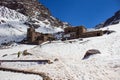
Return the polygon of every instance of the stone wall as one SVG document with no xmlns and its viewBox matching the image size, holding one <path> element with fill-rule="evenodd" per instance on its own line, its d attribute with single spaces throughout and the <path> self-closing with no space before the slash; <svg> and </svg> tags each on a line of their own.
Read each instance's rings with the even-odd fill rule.
<svg viewBox="0 0 120 80">
<path fill-rule="evenodd" d="M 64 29 L 65 34 L 71 33 L 72 32 L 76 32 L 76 34 L 78 34 L 86 32 L 86 28 L 83 26 L 79 26 L 75 27 L 68 27 Z"/>
<path fill-rule="evenodd" d="M 81 38 L 93 37 L 98 36 L 102 36 L 103 35 L 103 31 L 101 30 L 99 31 L 93 31 L 84 33 L 79 36 Z"/>
<path fill-rule="evenodd" d="M 68 27 L 64 29 L 65 36 L 67 34 L 68 36 L 68 34 L 73 38 L 79 38 L 79 37 L 81 34 L 86 32 L 86 28 L 82 26 L 79 26 L 75 27 Z"/>
<path fill-rule="evenodd" d="M 69 39 L 67 40 L 71 39 L 82 38 L 93 37 L 97 36 L 101 36 L 105 33 L 102 32 L 105 32 L 101 30 L 97 31 L 93 31 L 87 32 L 87 29 L 85 27 L 81 26 L 76 26 L 78 27 L 69 27 L 64 29 L 64 36 L 62 40 L 66 40 Z"/>
<path fill-rule="evenodd" d="M 50 41 L 54 39 L 53 35 L 49 34 L 44 34 L 37 32 L 35 32 L 35 29 L 31 27 L 32 28 L 28 28 L 27 35 L 27 39 L 28 43 L 35 44 L 40 44 L 46 41 Z"/>
</svg>

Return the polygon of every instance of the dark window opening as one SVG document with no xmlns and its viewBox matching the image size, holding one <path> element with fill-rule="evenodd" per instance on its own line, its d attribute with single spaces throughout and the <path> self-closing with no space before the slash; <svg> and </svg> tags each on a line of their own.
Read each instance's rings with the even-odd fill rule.
<svg viewBox="0 0 120 80">
<path fill-rule="evenodd" d="M 97 33 L 97 36 L 100 36 L 100 33 Z"/>
</svg>

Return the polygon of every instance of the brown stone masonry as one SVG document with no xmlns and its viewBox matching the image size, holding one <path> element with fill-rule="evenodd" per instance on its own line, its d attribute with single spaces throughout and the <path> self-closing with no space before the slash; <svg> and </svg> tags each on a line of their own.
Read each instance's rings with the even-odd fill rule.
<svg viewBox="0 0 120 80">
<path fill-rule="evenodd" d="M 87 29 L 83 26 L 79 26 L 75 27 L 68 27 L 64 29 L 64 35 L 63 40 L 70 39 L 82 38 L 93 37 L 98 36 L 102 36 L 104 34 L 102 30 L 94 31 L 87 32 Z"/>
<path fill-rule="evenodd" d="M 36 33 L 34 28 L 28 28 L 27 33 L 27 42 L 31 44 L 40 44 L 46 41 L 50 41 L 54 39 L 53 35 L 51 34 L 44 34 L 37 32 Z"/>
<path fill-rule="evenodd" d="M 103 35 L 103 31 L 101 30 L 99 31 L 93 31 L 84 33 L 79 36 L 81 38 L 93 37 L 98 36 L 102 36 Z"/>
</svg>

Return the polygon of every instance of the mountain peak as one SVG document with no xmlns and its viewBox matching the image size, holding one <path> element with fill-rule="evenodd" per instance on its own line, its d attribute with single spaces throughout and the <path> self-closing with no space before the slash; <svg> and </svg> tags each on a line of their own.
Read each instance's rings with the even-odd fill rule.
<svg viewBox="0 0 120 80">
<path fill-rule="evenodd" d="M 95 28 L 100 28 L 105 27 L 110 25 L 117 24 L 120 22 L 120 10 L 118 10 L 113 16 L 109 18 L 104 22 L 97 25 L 96 26 Z"/>
</svg>

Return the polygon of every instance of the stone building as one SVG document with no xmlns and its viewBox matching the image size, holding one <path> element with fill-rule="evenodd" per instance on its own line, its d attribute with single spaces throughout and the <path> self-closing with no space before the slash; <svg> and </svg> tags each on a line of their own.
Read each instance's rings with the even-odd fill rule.
<svg viewBox="0 0 120 80">
<path fill-rule="evenodd" d="M 66 39 L 64 38 L 68 39 L 72 39 L 79 38 L 79 37 L 81 34 L 86 32 L 88 30 L 83 26 L 78 26 L 76 27 L 68 27 L 64 29 L 64 34 L 63 38 Z"/>
<path fill-rule="evenodd" d="M 64 40 L 69 39 L 67 40 L 71 39 L 82 38 L 93 37 L 98 36 L 102 36 L 104 34 L 102 30 L 94 31 L 90 31 L 88 32 L 86 28 L 83 26 L 79 26 L 75 27 L 68 27 L 64 29 L 63 41 Z"/>
<path fill-rule="evenodd" d="M 44 34 L 37 32 L 35 32 L 35 29 L 31 27 L 32 28 L 28 28 L 27 33 L 27 42 L 31 44 L 40 44 L 46 41 L 50 41 L 54 39 L 53 35 L 51 34 Z"/>
<path fill-rule="evenodd" d="M 79 26 L 75 27 L 68 27 L 64 29 L 64 33 L 60 34 L 62 35 L 61 40 L 67 40 L 81 38 L 93 37 L 98 36 L 102 36 L 104 33 L 105 32 L 101 30 L 97 31 L 90 31 L 88 32 L 86 28 L 82 26 Z M 35 29 L 31 27 L 32 28 L 28 28 L 27 33 L 27 43 L 32 44 L 40 44 L 46 41 L 48 41 L 55 40 L 55 36 L 54 36 L 51 34 L 44 34 L 37 32 L 35 32 Z"/>
<path fill-rule="evenodd" d="M 74 32 L 78 35 L 81 33 L 85 33 L 87 29 L 83 26 L 79 26 L 75 27 L 68 27 L 64 29 L 65 34 L 67 34 L 73 32 Z"/>
</svg>

